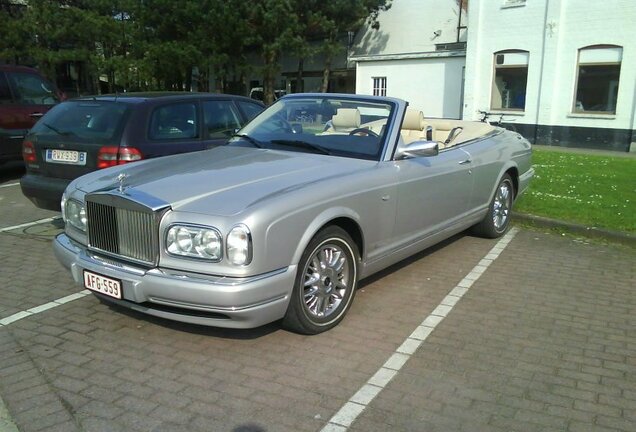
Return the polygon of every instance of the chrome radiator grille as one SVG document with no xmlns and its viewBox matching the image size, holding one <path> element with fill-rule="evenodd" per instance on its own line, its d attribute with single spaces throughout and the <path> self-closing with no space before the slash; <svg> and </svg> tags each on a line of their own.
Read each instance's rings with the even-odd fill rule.
<svg viewBox="0 0 636 432">
<path fill-rule="evenodd" d="M 158 233 L 158 215 L 150 209 L 133 209 L 95 202 L 87 198 L 86 207 L 88 222 L 88 238 L 89 248 L 144 264 L 152 265 L 157 263 L 159 250 Z"/>
</svg>

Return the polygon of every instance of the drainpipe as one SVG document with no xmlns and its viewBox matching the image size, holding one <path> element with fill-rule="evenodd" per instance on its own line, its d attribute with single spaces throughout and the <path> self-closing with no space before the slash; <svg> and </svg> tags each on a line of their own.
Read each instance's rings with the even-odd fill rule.
<svg viewBox="0 0 636 432">
<path fill-rule="evenodd" d="M 542 88 L 542 84 L 543 80 L 545 59 L 546 53 L 546 45 L 547 21 L 548 17 L 549 5 L 550 1 L 546 0 L 546 3 L 544 17 L 543 35 L 542 44 L 542 54 L 541 58 L 539 76 L 537 104 L 534 132 L 534 144 L 536 144 L 538 139 L 539 119 L 541 104 Z M 551 145 L 551 141 L 550 143 L 541 143 L 547 145 Z"/>
<path fill-rule="evenodd" d="M 457 27 L 456 42 L 459 43 L 460 41 L 460 33 L 462 29 L 466 29 L 467 27 L 468 26 L 462 25 L 462 12 L 464 1 L 465 0 L 459 0 L 458 24 Z"/>
</svg>

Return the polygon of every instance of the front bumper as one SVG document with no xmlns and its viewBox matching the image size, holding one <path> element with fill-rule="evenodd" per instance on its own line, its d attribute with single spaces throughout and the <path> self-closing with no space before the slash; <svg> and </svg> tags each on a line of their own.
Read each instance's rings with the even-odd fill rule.
<svg viewBox="0 0 636 432">
<path fill-rule="evenodd" d="M 71 240 L 66 234 L 59 234 L 54 241 L 54 251 L 57 258 L 66 268 L 70 269 L 76 284 L 83 286 L 83 271 L 86 270 L 121 281 L 123 300 L 118 300 L 95 292 L 100 299 L 137 311 L 166 319 L 195 324 L 229 328 L 254 328 L 282 318 L 286 312 L 296 273 L 296 266 L 291 266 L 261 275 L 243 278 L 232 278 L 220 276 L 197 275 L 160 268 L 145 269 L 94 255 L 84 247 Z"/>
</svg>

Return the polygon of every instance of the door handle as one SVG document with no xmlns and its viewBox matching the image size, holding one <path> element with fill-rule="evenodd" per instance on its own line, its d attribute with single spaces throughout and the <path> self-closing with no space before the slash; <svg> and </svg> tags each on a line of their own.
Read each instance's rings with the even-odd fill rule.
<svg viewBox="0 0 636 432">
<path fill-rule="evenodd" d="M 473 161 L 470 158 L 463 161 L 460 161 L 459 164 L 462 165 L 469 164 Z"/>
<path fill-rule="evenodd" d="M 30 117 L 35 118 L 39 118 L 43 116 L 45 114 L 41 113 L 36 113 L 38 112 L 29 114 Z"/>
</svg>

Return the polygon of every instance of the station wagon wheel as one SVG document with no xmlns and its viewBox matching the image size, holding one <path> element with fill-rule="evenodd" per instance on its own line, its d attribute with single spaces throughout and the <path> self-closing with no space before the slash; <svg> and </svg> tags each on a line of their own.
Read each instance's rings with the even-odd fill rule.
<svg viewBox="0 0 636 432">
<path fill-rule="evenodd" d="M 283 325 L 290 330 L 305 334 L 315 334 L 328 330 L 340 322 L 349 308 L 354 297 L 357 281 L 358 252 L 355 244 L 347 233 L 339 227 L 331 226 L 319 232 L 308 245 L 301 258 L 290 303 L 286 314 L 283 320 Z"/>
<path fill-rule="evenodd" d="M 499 237 L 505 233 L 509 225 L 514 197 L 514 186 L 511 177 L 506 173 L 500 181 L 496 189 L 493 197 L 489 206 L 488 212 L 482 221 L 471 229 L 475 234 L 489 238 L 495 238 Z"/>
</svg>

